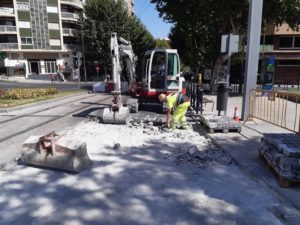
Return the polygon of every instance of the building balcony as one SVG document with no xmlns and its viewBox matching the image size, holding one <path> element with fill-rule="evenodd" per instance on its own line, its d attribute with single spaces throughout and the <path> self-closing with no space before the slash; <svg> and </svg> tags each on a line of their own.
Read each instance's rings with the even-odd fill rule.
<svg viewBox="0 0 300 225">
<path fill-rule="evenodd" d="M 3 33 L 1 34 L 6 33 L 10 33 L 8 34 L 12 33 L 13 33 L 13 34 L 17 32 L 16 27 L 17 26 L 4 25 L 0 25 L 0 33 Z"/>
<path fill-rule="evenodd" d="M 79 15 L 75 13 L 63 12 L 61 12 L 61 15 L 62 19 L 67 20 L 77 21 L 79 19 Z"/>
<path fill-rule="evenodd" d="M 79 0 L 61 0 L 61 2 L 62 4 L 74 6 L 80 9 L 84 8 L 83 7 L 83 2 Z"/>
<path fill-rule="evenodd" d="M 2 50 L 17 49 L 18 49 L 18 43 L 0 43 L 0 49 Z"/>
<path fill-rule="evenodd" d="M 0 7 L 0 16 L 14 16 L 14 9 L 13 8 L 5 7 Z"/>
<path fill-rule="evenodd" d="M 76 32 L 76 29 L 64 28 L 63 29 L 63 36 L 67 36 L 74 37 Z"/>
</svg>

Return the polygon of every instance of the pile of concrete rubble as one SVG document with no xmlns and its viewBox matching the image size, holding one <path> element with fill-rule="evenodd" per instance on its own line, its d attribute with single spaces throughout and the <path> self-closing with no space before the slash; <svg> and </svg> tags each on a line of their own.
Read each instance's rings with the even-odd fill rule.
<svg viewBox="0 0 300 225">
<path fill-rule="evenodd" d="M 158 137 L 166 143 L 166 149 L 170 149 L 170 143 L 178 143 L 173 147 L 171 151 L 165 151 L 165 155 L 167 159 L 170 159 L 175 161 L 177 165 L 184 164 L 191 164 L 200 168 L 203 168 L 210 165 L 220 164 L 223 165 L 229 165 L 233 162 L 230 156 L 212 143 L 210 139 L 204 138 L 206 137 L 200 135 L 191 129 L 189 130 L 185 130 L 175 129 L 175 130 L 163 128 L 163 120 L 159 118 L 151 118 L 147 117 L 144 119 L 140 119 L 132 118 L 130 121 L 129 128 L 143 129 L 143 133 L 152 136 Z"/>
<path fill-rule="evenodd" d="M 271 167 L 276 171 L 278 175 L 285 179 L 300 180 L 300 135 L 289 133 L 291 134 L 265 134 L 261 140 L 261 144 L 259 148 L 259 152 L 261 156 L 265 158 L 268 162 Z"/>
</svg>

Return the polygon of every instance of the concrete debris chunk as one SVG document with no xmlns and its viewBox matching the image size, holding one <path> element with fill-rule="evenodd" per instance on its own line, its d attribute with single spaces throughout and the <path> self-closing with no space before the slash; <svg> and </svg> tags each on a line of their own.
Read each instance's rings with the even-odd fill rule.
<svg viewBox="0 0 300 225">
<path fill-rule="evenodd" d="M 113 147 L 113 149 L 118 150 L 122 147 L 121 146 L 120 143 L 115 143 Z"/>
<path fill-rule="evenodd" d="M 80 172 L 87 169 L 91 167 L 93 163 L 88 156 L 86 143 L 76 140 L 68 138 L 63 135 L 55 134 L 57 133 L 53 132 L 43 136 L 30 136 L 23 144 L 23 148 L 21 154 L 21 158 L 24 163 L 29 164 L 45 167 L 58 169 L 75 172 Z"/>
<path fill-rule="evenodd" d="M 173 153 L 176 155 L 176 165 L 185 164 L 191 164 L 200 168 L 203 168 L 215 164 L 228 165 L 232 164 L 232 160 L 230 156 L 226 153 L 220 149 L 217 148 L 213 146 L 211 147 L 200 147 L 196 145 L 188 146 L 185 150 L 181 148 L 178 148 L 177 152 Z"/>
<path fill-rule="evenodd" d="M 200 150 L 196 147 L 198 146 L 192 146 L 187 149 L 187 153 L 192 156 L 193 156 Z"/>
</svg>

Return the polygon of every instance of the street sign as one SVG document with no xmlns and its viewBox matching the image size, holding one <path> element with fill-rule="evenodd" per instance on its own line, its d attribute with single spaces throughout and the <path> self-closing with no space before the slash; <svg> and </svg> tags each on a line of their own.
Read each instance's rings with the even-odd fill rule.
<svg viewBox="0 0 300 225">
<path fill-rule="evenodd" d="M 81 61 L 82 55 L 82 54 L 79 50 L 76 54 L 78 67 L 80 67 L 82 64 L 82 59 Z"/>
<path fill-rule="evenodd" d="M 221 49 L 221 53 L 227 53 L 231 55 L 231 54 L 239 51 L 239 35 L 227 34 L 229 35 L 222 35 Z"/>
<path fill-rule="evenodd" d="M 76 54 L 76 56 L 78 59 L 82 57 L 82 54 L 79 50 Z"/>
</svg>

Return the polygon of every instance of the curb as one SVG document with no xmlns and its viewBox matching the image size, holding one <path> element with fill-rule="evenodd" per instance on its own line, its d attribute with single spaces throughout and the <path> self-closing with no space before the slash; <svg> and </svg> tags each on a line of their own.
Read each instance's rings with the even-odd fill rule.
<svg viewBox="0 0 300 225">
<path fill-rule="evenodd" d="M 10 108 L 4 109 L 0 109 L 0 113 L 7 113 L 16 111 L 28 108 L 35 106 L 42 105 L 53 102 L 58 100 L 62 100 L 66 99 L 70 97 L 78 96 L 84 94 L 88 94 L 86 93 L 79 93 L 77 94 L 73 94 L 66 96 L 56 98 L 42 101 L 39 102 L 26 104 Z"/>
</svg>

